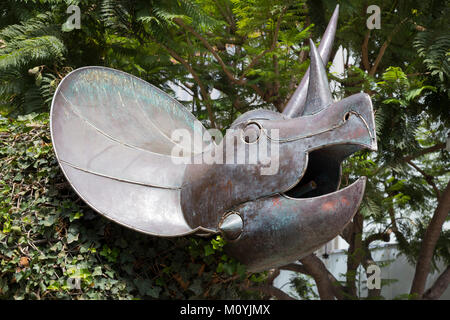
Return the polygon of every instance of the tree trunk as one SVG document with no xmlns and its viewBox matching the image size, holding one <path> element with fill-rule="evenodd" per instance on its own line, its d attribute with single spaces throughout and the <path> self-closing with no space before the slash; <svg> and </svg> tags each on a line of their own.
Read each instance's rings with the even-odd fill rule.
<svg viewBox="0 0 450 320">
<path fill-rule="evenodd" d="M 328 271 L 325 266 L 319 258 L 313 254 L 310 254 L 300 260 L 306 270 L 315 280 L 319 295 L 321 300 L 334 300 L 335 298 L 333 284 L 328 276 Z"/>
<path fill-rule="evenodd" d="M 443 223 L 445 222 L 450 210 L 450 180 L 445 189 L 441 194 L 440 200 L 425 234 L 421 247 L 414 277 L 411 289 L 410 294 L 415 295 L 416 300 L 422 298 L 425 288 L 426 282 L 430 269 L 431 262 L 437 242 L 439 238 Z"/>
<path fill-rule="evenodd" d="M 447 266 L 446 270 L 443 272 L 435 282 L 431 288 L 427 290 L 423 296 L 423 299 L 431 300 L 435 300 L 440 298 L 440 297 L 444 292 L 446 290 L 450 283 L 450 266 Z"/>
</svg>

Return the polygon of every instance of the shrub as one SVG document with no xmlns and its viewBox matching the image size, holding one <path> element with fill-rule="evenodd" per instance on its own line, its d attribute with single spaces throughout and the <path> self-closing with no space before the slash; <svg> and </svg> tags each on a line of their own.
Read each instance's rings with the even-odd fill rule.
<svg viewBox="0 0 450 320">
<path fill-rule="evenodd" d="M 207 239 L 197 237 L 165 238 L 152 237 L 129 230 L 106 219 L 93 211 L 76 195 L 62 174 L 53 152 L 49 130 L 48 114 L 31 114 L 15 120 L 0 118 L 0 260 L 0 298 L 13 299 L 183 299 L 191 298 L 210 299 L 259 298 L 259 293 L 247 290 L 253 282 L 264 281 L 265 274 L 247 274 L 243 266 L 223 253 L 224 240 L 219 237 Z"/>
</svg>

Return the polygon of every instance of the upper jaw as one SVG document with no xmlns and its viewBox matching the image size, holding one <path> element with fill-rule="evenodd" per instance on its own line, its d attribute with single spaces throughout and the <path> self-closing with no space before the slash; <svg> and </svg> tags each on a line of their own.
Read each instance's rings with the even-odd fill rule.
<svg viewBox="0 0 450 320">
<path fill-rule="evenodd" d="M 373 109 L 370 97 L 366 94 L 356 94 L 329 106 L 312 115 L 286 120 L 261 121 L 261 126 L 267 129 L 279 128 L 278 137 L 279 143 L 297 145 L 296 149 L 306 153 L 305 166 L 303 171 L 298 177 L 298 181 L 287 189 L 283 190 L 283 194 L 297 198 L 313 197 L 330 193 L 336 191 L 339 187 L 341 176 L 341 162 L 355 152 L 365 149 L 376 151 L 377 145 Z M 314 190 L 304 191 L 311 182 L 315 185 Z M 266 134 L 271 138 L 271 130 L 266 130 Z"/>
<path fill-rule="evenodd" d="M 259 120 L 258 123 L 263 127 L 270 138 L 270 130 L 274 129 L 278 129 L 279 142 L 299 142 L 303 144 L 306 151 L 310 152 L 324 147 L 336 145 L 355 145 L 359 149 L 366 148 L 373 151 L 377 151 L 377 145 L 373 109 L 370 97 L 364 93 L 353 95 L 331 105 L 312 115 L 290 119 L 270 120 Z"/>
</svg>

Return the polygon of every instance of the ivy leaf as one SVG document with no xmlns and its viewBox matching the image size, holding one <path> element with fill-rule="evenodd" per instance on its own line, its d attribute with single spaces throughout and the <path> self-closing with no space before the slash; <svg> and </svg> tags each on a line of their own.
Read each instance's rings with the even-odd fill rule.
<svg viewBox="0 0 450 320">
<path fill-rule="evenodd" d="M 209 245 L 205 245 L 204 247 L 204 251 L 206 257 L 207 256 L 214 254 L 214 249 L 210 246 L 212 245 L 207 244 Z"/>
<path fill-rule="evenodd" d="M 97 266 L 96 268 L 95 266 L 94 273 L 93 271 L 92 276 L 100 276 L 104 273 L 102 273 L 102 268 L 101 266 Z"/>
<path fill-rule="evenodd" d="M 192 291 L 198 296 L 202 294 L 203 290 L 202 285 L 201 286 L 202 282 L 201 279 L 195 279 L 191 285 L 190 285 L 188 289 Z"/>
<path fill-rule="evenodd" d="M 140 294 L 144 296 L 150 296 L 154 298 L 158 298 L 161 291 L 161 288 L 156 286 L 152 286 L 152 284 L 151 280 L 147 279 L 135 279 L 135 283 L 138 289 Z"/>
<path fill-rule="evenodd" d="M 73 242 L 78 240 L 79 234 L 80 233 L 75 234 L 69 233 L 67 235 L 67 241 L 69 244 Z"/>
<path fill-rule="evenodd" d="M 236 264 L 230 263 L 224 263 L 223 266 L 224 271 L 229 275 L 233 275 L 236 269 Z"/>
<path fill-rule="evenodd" d="M 160 287 L 154 286 L 152 287 L 148 289 L 147 288 L 146 294 L 154 298 L 159 298 L 161 290 L 163 290 Z"/>
<path fill-rule="evenodd" d="M 70 222 L 74 222 L 72 221 L 77 220 L 81 218 L 84 214 L 81 212 L 74 212 L 76 213 L 71 213 L 69 219 Z"/>
<path fill-rule="evenodd" d="M 57 217 L 54 215 L 49 215 L 42 221 L 42 225 L 47 226 L 45 227 L 49 227 L 53 225 L 54 224 L 55 224 Z"/>
</svg>

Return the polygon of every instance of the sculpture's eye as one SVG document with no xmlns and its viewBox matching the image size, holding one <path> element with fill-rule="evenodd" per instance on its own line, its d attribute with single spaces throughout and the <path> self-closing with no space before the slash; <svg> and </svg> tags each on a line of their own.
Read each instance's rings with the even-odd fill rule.
<svg viewBox="0 0 450 320">
<path fill-rule="evenodd" d="M 344 116 L 344 121 L 348 121 L 350 117 L 351 113 L 352 112 L 347 112 Z"/>
<path fill-rule="evenodd" d="M 245 127 L 243 130 L 243 140 L 247 143 L 252 143 L 256 142 L 259 138 L 261 133 L 261 127 L 255 122 L 249 122 Z"/>
</svg>

